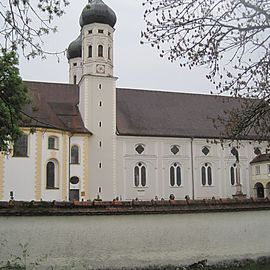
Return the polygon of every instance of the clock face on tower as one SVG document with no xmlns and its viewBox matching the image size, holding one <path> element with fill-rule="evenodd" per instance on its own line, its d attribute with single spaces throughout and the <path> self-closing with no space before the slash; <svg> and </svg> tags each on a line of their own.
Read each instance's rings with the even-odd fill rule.
<svg viewBox="0 0 270 270">
<path fill-rule="evenodd" d="M 105 65 L 99 64 L 97 64 L 96 67 L 96 72 L 99 74 L 104 74 L 105 72 Z"/>
</svg>

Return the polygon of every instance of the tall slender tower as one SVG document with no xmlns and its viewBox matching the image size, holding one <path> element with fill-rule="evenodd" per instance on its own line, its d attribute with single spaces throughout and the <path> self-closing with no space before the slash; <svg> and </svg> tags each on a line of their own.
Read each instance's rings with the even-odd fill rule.
<svg viewBox="0 0 270 270">
<path fill-rule="evenodd" d="M 93 134 L 89 140 L 89 186 L 90 200 L 99 197 L 104 200 L 111 200 L 117 196 L 116 191 L 116 164 L 116 131 L 116 87 L 115 85 L 116 79 L 113 75 L 113 44 L 114 26 L 116 22 L 116 16 L 112 9 L 107 6 L 102 0 L 91 0 L 83 10 L 80 17 L 81 32 L 78 38 L 69 45 L 67 57 L 68 57 L 70 69 L 70 83 L 74 83 L 79 84 L 80 92 L 80 101 L 79 108 L 83 118 L 85 125 Z"/>
</svg>

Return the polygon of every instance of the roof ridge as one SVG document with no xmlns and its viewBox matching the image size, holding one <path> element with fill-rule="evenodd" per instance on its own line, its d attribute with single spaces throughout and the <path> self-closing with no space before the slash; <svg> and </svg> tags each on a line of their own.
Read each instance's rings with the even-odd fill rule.
<svg viewBox="0 0 270 270">
<path fill-rule="evenodd" d="M 177 94 L 186 95 L 190 95 L 194 96 L 195 95 L 200 96 L 204 96 L 222 98 L 235 99 L 239 99 L 239 97 L 235 97 L 222 95 L 214 94 L 209 93 L 209 94 L 202 93 L 198 93 L 182 92 L 170 90 L 151 89 L 131 88 L 121 87 L 120 87 L 116 87 L 117 90 L 137 91 L 147 92 L 158 93 L 163 93 L 174 94 L 179 95 Z"/>
</svg>

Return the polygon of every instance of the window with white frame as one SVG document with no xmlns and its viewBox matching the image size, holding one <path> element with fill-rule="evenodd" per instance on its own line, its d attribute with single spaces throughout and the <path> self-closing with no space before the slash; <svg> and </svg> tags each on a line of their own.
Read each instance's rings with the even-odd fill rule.
<svg viewBox="0 0 270 270">
<path fill-rule="evenodd" d="M 173 187 L 180 187 L 182 183 L 180 182 L 182 182 L 181 175 L 181 168 L 180 164 L 176 163 L 174 163 L 174 164 L 170 166 L 170 186 Z"/>
<path fill-rule="evenodd" d="M 237 172 L 236 164 L 233 164 L 230 169 L 230 181 L 232 186 L 234 186 L 236 184 L 236 180 Z"/>
<path fill-rule="evenodd" d="M 58 176 L 58 162 L 55 160 L 51 160 L 47 162 L 46 167 L 46 189 L 56 189 L 58 181 L 57 182 Z"/>
<path fill-rule="evenodd" d="M 146 185 L 146 166 L 141 162 L 138 162 L 134 168 L 134 183 L 135 187 L 145 187 Z"/>
<path fill-rule="evenodd" d="M 255 166 L 255 170 L 257 176 L 258 175 L 260 174 L 260 166 L 258 165 L 259 166 Z"/>
<path fill-rule="evenodd" d="M 174 155 L 178 154 L 180 150 L 180 146 L 178 145 L 172 145 L 170 148 L 171 151 L 173 155 Z"/>
<path fill-rule="evenodd" d="M 203 186 L 211 186 L 213 185 L 212 174 L 212 168 L 210 164 L 211 163 L 205 163 L 201 168 L 201 182 Z"/>
<path fill-rule="evenodd" d="M 71 164 L 79 164 L 79 147 L 76 145 L 72 145 L 71 150 Z"/>
<path fill-rule="evenodd" d="M 93 49 L 92 45 L 89 45 L 88 48 L 88 57 L 91 58 L 92 58 L 93 54 Z"/>
<path fill-rule="evenodd" d="M 54 150 L 58 150 L 58 137 L 52 136 L 51 135 L 48 139 L 48 149 Z"/>
<path fill-rule="evenodd" d="M 145 150 L 145 145 L 143 144 L 139 144 L 135 145 L 135 150 L 138 154 L 142 154 Z"/>
<path fill-rule="evenodd" d="M 98 45 L 98 57 L 103 57 L 103 46 L 102 45 Z"/>
</svg>

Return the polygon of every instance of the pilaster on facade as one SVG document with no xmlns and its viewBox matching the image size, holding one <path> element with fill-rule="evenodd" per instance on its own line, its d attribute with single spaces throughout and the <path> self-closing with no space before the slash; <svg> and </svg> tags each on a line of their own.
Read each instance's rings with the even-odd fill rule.
<svg viewBox="0 0 270 270">
<path fill-rule="evenodd" d="M 62 161 L 63 165 L 62 166 L 62 181 L 61 185 L 62 189 L 62 200 L 67 201 L 68 199 L 67 193 L 68 177 L 68 166 L 70 166 L 69 163 L 69 159 L 68 155 L 69 155 L 68 135 L 64 133 L 63 138 L 63 145 L 62 156 L 63 154 Z"/>
<path fill-rule="evenodd" d="M 82 158 L 83 156 L 83 188 L 82 193 L 86 196 L 83 196 L 85 200 L 89 200 L 90 198 L 89 191 L 90 187 L 90 183 L 91 179 L 89 179 L 89 137 L 84 137 L 83 142 L 83 147 L 82 152 L 83 150 Z"/>
<path fill-rule="evenodd" d="M 41 194 L 42 176 L 42 165 L 43 167 L 42 158 L 42 131 L 37 131 L 35 135 L 36 139 L 35 160 L 35 200 L 37 200 L 37 201 L 41 199 Z"/>
<path fill-rule="evenodd" d="M 4 199 L 4 175 L 5 177 L 4 169 L 5 161 L 5 157 L 3 153 L 0 153 L 0 201 Z"/>
</svg>

